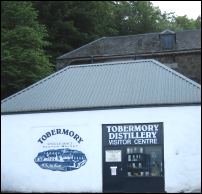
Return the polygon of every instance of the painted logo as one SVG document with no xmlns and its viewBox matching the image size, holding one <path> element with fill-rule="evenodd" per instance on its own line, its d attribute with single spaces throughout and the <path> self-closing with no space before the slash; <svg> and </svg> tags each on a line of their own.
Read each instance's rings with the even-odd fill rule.
<svg viewBox="0 0 202 194">
<path fill-rule="evenodd" d="M 45 151 L 38 153 L 37 157 L 34 160 L 34 162 L 38 164 L 42 169 L 46 169 L 54 171 L 70 171 L 78 169 L 84 165 L 87 161 L 85 154 L 80 151 L 76 150 L 68 149 L 70 148 L 67 148 L 63 149 L 53 149 Z"/>
</svg>

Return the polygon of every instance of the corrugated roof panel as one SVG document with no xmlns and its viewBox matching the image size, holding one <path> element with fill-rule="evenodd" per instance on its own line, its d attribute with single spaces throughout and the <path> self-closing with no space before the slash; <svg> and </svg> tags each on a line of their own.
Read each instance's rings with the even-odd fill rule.
<svg viewBox="0 0 202 194">
<path fill-rule="evenodd" d="M 118 106 L 141 105 L 157 104 L 200 103 L 201 101 L 201 90 L 200 85 L 194 82 L 180 74 L 154 60 L 139 60 L 135 61 L 116 62 L 95 64 L 71 66 L 65 68 L 53 74 L 31 86 L 3 100 L 1 104 L 1 112 L 11 112 L 32 111 L 64 109 L 101 107 Z"/>
</svg>

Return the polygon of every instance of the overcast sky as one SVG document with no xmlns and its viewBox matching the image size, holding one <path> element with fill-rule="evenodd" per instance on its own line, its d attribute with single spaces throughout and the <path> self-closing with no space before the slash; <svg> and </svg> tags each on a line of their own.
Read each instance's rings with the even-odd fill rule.
<svg viewBox="0 0 202 194">
<path fill-rule="evenodd" d="M 154 6 L 158 6 L 162 12 L 163 14 L 164 10 L 166 12 L 175 12 L 175 15 L 178 16 L 182 16 L 187 15 L 189 19 L 190 18 L 195 19 L 200 15 L 201 15 L 201 1 L 150 1 L 152 2 Z"/>
</svg>

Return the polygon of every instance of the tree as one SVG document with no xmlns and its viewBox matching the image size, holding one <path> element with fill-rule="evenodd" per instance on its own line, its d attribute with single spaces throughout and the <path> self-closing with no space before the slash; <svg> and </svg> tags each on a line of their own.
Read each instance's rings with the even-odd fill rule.
<svg viewBox="0 0 202 194">
<path fill-rule="evenodd" d="M 37 18 L 37 14 L 36 10 L 32 7 L 32 3 L 23 1 L 18 2 L 16 1 L 1 1 L 1 9 L 2 13 L 1 18 L 1 29 L 2 33 L 1 38 L 1 92 L 1 98 L 4 98 L 30 85 L 48 75 L 53 71 L 52 66 L 49 61 L 49 56 L 44 52 L 44 48 L 49 45 L 45 39 L 47 36 L 46 27 L 38 23 Z"/>
<path fill-rule="evenodd" d="M 198 16 L 196 20 L 195 21 L 195 25 L 197 29 L 201 28 L 201 16 Z"/>
<path fill-rule="evenodd" d="M 200 19 L 200 15 L 196 20 L 192 19 L 190 19 L 186 16 L 188 15 L 183 15 L 185 16 L 177 16 L 173 19 L 175 20 L 171 23 L 171 28 L 174 30 L 185 30 L 196 29 L 200 28 L 201 23 Z"/>
<path fill-rule="evenodd" d="M 117 29 L 118 30 L 120 35 L 131 35 L 150 32 L 155 32 L 160 30 L 162 21 L 165 21 L 165 17 L 162 17 L 161 10 L 157 7 L 153 7 L 152 3 L 148 1 L 116 1 L 115 4 L 115 21 Z"/>
<path fill-rule="evenodd" d="M 48 50 L 49 54 L 52 56 L 52 60 L 54 63 L 56 58 L 65 53 L 77 48 L 94 40 L 100 37 L 105 36 L 116 35 L 116 31 L 114 27 L 113 18 L 113 3 L 109 1 L 33 1 L 34 6 L 39 12 L 39 18 L 40 22 L 46 25 L 49 35 L 49 40 L 52 44 Z"/>
</svg>

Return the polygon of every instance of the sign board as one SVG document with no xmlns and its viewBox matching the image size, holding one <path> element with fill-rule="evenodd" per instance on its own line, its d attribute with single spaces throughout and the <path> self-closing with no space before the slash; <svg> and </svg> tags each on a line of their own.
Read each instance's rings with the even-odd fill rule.
<svg viewBox="0 0 202 194">
<path fill-rule="evenodd" d="M 106 150 L 105 153 L 105 161 L 108 162 L 121 162 L 121 150 Z"/>
<path fill-rule="evenodd" d="M 161 122 L 157 122 L 155 123 L 139 123 L 119 124 L 104 124 L 102 125 L 104 137 L 104 145 L 107 146 L 132 145 L 147 145 L 156 144 L 158 145 L 163 143 L 162 139 L 163 137 L 163 123 Z"/>
<path fill-rule="evenodd" d="M 37 148 L 38 152 L 35 153 L 35 157 L 33 159 L 34 162 L 42 169 L 54 171 L 60 171 L 65 172 L 79 169 L 80 168 L 86 164 L 87 160 L 86 154 L 79 150 L 78 151 L 79 145 L 83 144 L 84 140 L 82 136 L 80 136 L 80 134 L 73 130 L 69 128 L 61 127 L 36 127 L 32 132 L 34 133 L 33 137 L 37 137 L 35 139 L 35 147 Z"/>
</svg>

